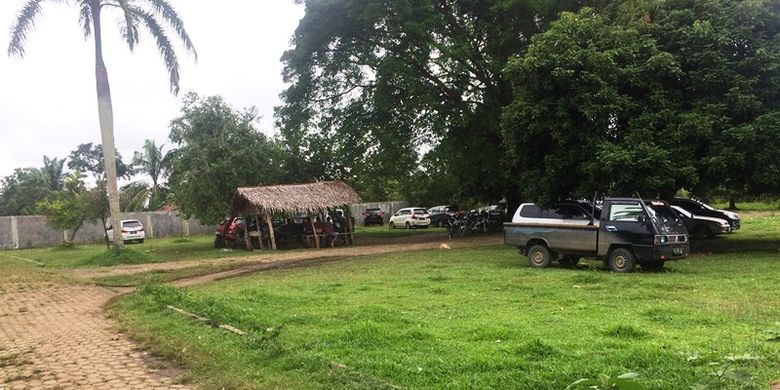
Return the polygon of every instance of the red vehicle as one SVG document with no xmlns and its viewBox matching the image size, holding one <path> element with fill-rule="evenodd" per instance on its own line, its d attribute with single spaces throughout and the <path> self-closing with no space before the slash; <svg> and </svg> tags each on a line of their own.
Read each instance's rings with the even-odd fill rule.
<svg viewBox="0 0 780 390">
<path fill-rule="evenodd" d="M 244 229 L 243 224 L 244 222 L 242 217 L 231 217 L 223 220 L 217 228 L 215 235 L 216 235 L 214 243 L 215 248 L 232 248 L 241 246 L 244 242 Z"/>
</svg>

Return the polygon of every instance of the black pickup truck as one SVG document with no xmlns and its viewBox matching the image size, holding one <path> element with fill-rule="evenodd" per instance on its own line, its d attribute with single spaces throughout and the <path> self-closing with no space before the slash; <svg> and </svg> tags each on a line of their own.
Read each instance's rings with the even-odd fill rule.
<svg viewBox="0 0 780 390">
<path fill-rule="evenodd" d="M 589 213 L 597 207 L 585 207 L 576 203 L 559 204 L 547 209 L 542 209 L 531 203 L 522 204 L 517 210 L 511 222 L 504 224 L 504 244 L 518 247 L 528 258 L 530 267 L 547 268 L 554 259 L 567 266 L 575 265 L 582 256 L 604 259 L 613 272 L 632 272 L 638 263 L 644 269 L 661 269 L 665 261 L 685 258 L 689 252 L 688 235 L 684 225 L 666 202 L 658 200 L 644 200 L 637 198 L 605 198 L 598 218 Z"/>
</svg>

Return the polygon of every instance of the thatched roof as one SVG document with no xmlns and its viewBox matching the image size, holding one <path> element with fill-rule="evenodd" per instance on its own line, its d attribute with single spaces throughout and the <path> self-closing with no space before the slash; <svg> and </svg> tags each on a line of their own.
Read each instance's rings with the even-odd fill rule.
<svg viewBox="0 0 780 390">
<path fill-rule="evenodd" d="M 292 213 L 304 213 L 320 211 L 329 208 L 362 202 L 360 196 L 346 183 L 338 181 L 328 181 L 304 184 L 293 184 L 238 188 L 233 198 L 232 209 L 234 215 L 242 214 L 246 215 L 257 214 L 267 211 L 271 213 L 279 212 Z"/>
</svg>

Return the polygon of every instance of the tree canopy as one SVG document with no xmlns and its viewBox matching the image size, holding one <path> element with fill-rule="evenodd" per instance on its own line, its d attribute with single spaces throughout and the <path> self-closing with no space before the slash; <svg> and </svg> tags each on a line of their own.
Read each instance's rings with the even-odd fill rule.
<svg viewBox="0 0 780 390">
<path fill-rule="evenodd" d="M 219 96 L 201 97 L 194 93 L 189 93 L 184 98 L 181 116 L 171 122 L 170 140 L 179 147 L 172 152 L 171 163 L 170 187 L 175 194 L 176 204 L 183 213 L 197 217 L 202 223 L 216 223 L 226 216 L 230 209 L 230 203 L 237 187 L 277 183 L 281 176 L 281 147 L 255 128 L 256 110 L 252 108 L 241 111 L 235 110 Z"/>
<path fill-rule="evenodd" d="M 293 158 L 286 162 L 288 180 L 335 178 L 350 181 L 359 191 L 384 196 L 398 192 L 408 198 L 426 200 L 442 197 L 494 200 L 506 195 L 544 202 L 567 197 L 591 196 L 595 192 L 669 197 L 682 188 L 704 196 L 722 187 L 741 194 L 778 193 L 778 65 L 778 4 L 769 0 L 746 2 L 727 0 L 649 0 L 536 2 L 519 0 L 329 1 L 305 1 L 306 13 L 293 37 L 294 48 L 283 55 L 285 81 L 291 82 L 275 115 Z"/>
<path fill-rule="evenodd" d="M 549 30 L 536 36 L 526 52 L 510 62 L 506 69 L 514 85 L 514 100 L 503 113 L 503 135 L 520 183 L 525 183 L 526 196 L 550 202 L 562 197 L 585 196 L 594 192 L 670 197 L 683 187 L 703 196 L 717 188 L 756 194 L 777 192 L 780 155 L 780 136 L 777 132 L 780 43 L 778 15 L 770 10 L 771 2 L 734 2 L 714 0 L 682 0 L 640 3 L 616 3 L 599 13 L 592 9 L 562 14 Z"/>
<path fill-rule="evenodd" d="M 304 156 L 288 161 L 287 169 L 292 180 L 305 180 L 332 177 L 362 184 L 367 176 L 379 177 L 381 181 L 398 180 L 401 189 L 415 188 L 411 178 L 430 175 L 424 170 L 427 166 L 444 164 L 449 175 L 454 175 L 457 183 L 461 193 L 493 197 L 506 194 L 508 169 L 501 157 L 500 110 L 510 101 L 511 91 L 502 71 L 509 58 L 523 50 L 530 37 L 546 26 L 560 10 L 576 7 L 581 2 L 569 1 L 545 2 L 509 0 L 446 1 L 434 0 L 417 1 L 338 0 L 334 1 L 306 1 L 306 12 L 293 37 L 294 48 L 283 55 L 285 80 L 293 84 L 283 94 L 284 105 L 276 110 L 281 132 L 294 156 Z"/>
</svg>

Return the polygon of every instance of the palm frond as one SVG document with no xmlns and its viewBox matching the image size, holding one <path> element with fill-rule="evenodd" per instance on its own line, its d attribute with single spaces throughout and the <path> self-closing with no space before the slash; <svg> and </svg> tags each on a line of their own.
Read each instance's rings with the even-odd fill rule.
<svg viewBox="0 0 780 390">
<path fill-rule="evenodd" d="M 41 4 L 46 0 L 29 0 L 19 13 L 14 24 L 11 28 L 11 39 L 7 51 L 9 56 L 14 56 L 23 57 L 25 53 L 24 46 L 28 34 L 34 26 L 36 17 L 41 13 Z"/>
<path fill-rule="evenodd" d="M 90 4 L 87 2 L 80 2 L 80 12 L 79 21 L 82 27 L 82 30 L 86 40 L 91 34 L 92 28 L 92 12 Z"/>
<path fill-rule="evenodd" d="M 128 0 L 116 0 L 123 13 L 123 19 L 120 23 L 120 32 L 123 38 L 126 42 L 131 52 L 133 51 L 139 40 L 138 28 L 137 26 L 138 22 L 136 14 L 134 13 Z"/>
<path fill-rule="evenodd" d="M 132 7 L 132 12 L 144 23 L 151 34 L 155 39 L 159 50 L 169 73 L 169 79 L 171 92 L 176 96 L 179 91 L 179 67 L 177 57 L 170 40 L 163 29 L 156 20 L 154 15 L 142 9 L 136 7 Z"/>
<path fill-rule="evenodd" d="M 168 23 L 182 41 L 184 46 L 194 57 L 197 61 L 197 53 L 192 42 L 189 37 L 184 27 L 183 21 L 181 19 L 178 14 L 168 2 L 167 0 L 147 0 L 156 14 L 162 16 Z"/>
</svg>

